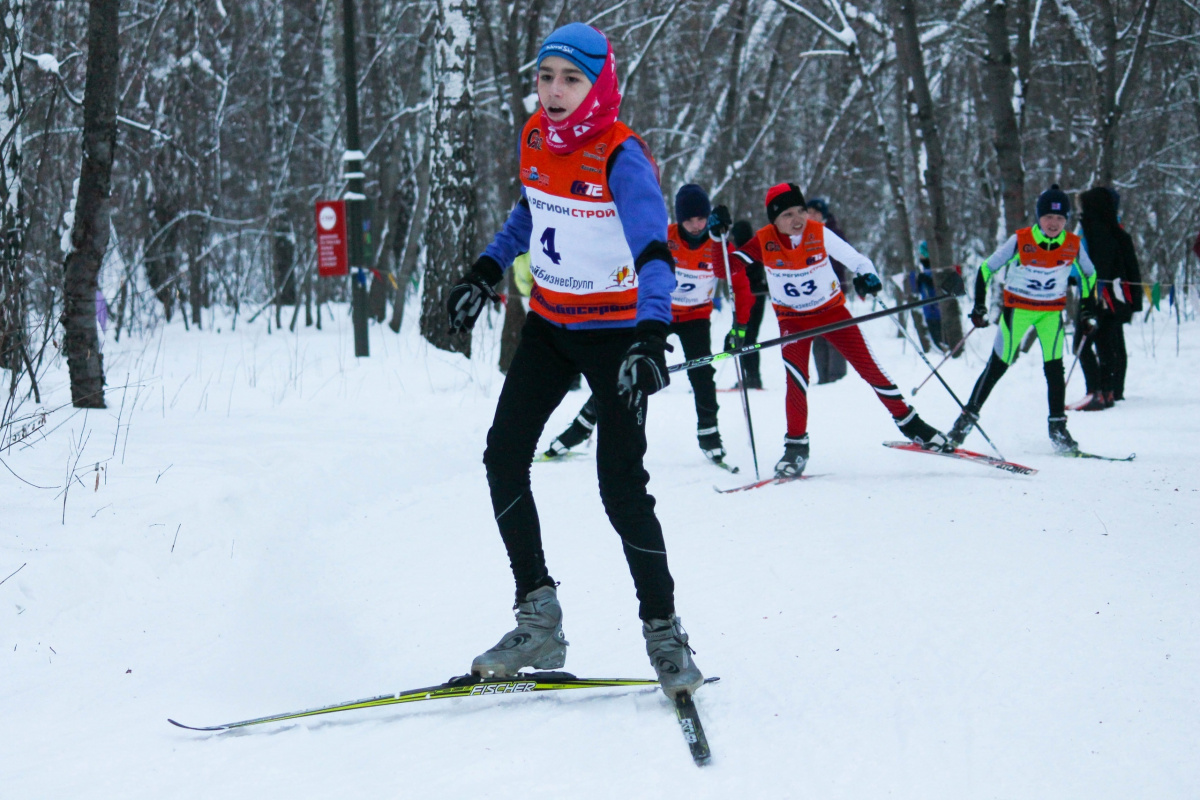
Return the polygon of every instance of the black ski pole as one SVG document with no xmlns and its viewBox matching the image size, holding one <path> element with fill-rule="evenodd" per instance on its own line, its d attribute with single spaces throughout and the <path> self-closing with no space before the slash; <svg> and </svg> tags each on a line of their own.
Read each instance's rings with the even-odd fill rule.
<svg viewBox="0 0 1200 800">
<path fill-rule="evenodd" d="M 1076 349 L 1074 355 L 1074 360 L 1070 369 L 1064 382 L 1064 389 L 1068 385 L 1072 375 L 1076 367 L 1079 362 L 1082 351 L 1090 334 L 1084 333 L 1081 338 L 1079 345 Z"/>
<path fill-rule="evenodd" d="M 748 431 L 749 441 L 751 447 L 756 481 L 761 480 L 760 476 L 748 397 L 748 390 L 746 386 L 744 372 L 740 359 L 735 359 L 735 364 L 745 419 Z M 731 283 L 731 275 L 729 263 L 726 235 L 722 233 L 721 244 L 725 269 L 726 279 Z M 736 304 L 734 304 L 734 320 L 736 325 Z"/>
<path fill-rule="evenodd" d="M 913 346 L 919 356 L 931 370 L 931 374 L 936 377 L 964 413 L 966 413 L 966 407 L 932 364 L 925 355 L 919 343 L 915 342 L 898 318 L 893 317 L 895 322 L 903 335 Z M 1007 460 L 977 422 L 973 425 L 1002 460 Z M 884 304 L 879 303 L 885 309 L 889 308 Z M 893 310 L 899 310 L 900 306 Z"/>
<path fill-rule="evenodd" d="M 966 340 L 978 328 L 972 327 L 970 331 L 964 335 L 957 345 L 947 354 L 944 357 L 934 369 L 935 370 L 939 369 L 962 348 Z M 914 397 L 924 385 L 932 378 L 934 373 L 932 372 L 916 387 L 911 391 Z"/>
<path fill-rule="evenodd" d="M 694 369 L 728 358 L 736 358 L 768 348 L 818 336 L 848 327 L 921 307 L 953 297 L 954 295 L 948 293 L 936 297 L 920 300 L 875 312 L 783 336 L 773 339 L 743 346 L 731 351 L 715 353 L 669 366 L 668 371 L 672 373 Z"/>
</svg>

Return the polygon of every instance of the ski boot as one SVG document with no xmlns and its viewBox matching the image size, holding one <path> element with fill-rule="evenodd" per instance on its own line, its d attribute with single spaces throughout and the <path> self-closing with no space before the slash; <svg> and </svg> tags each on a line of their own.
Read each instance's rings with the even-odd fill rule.
<svg viewBox="0 0 1200 800">
<path fill-rule="evenodd" d="M 785 446 L 784 455 L 775 467 L 775 478 L 782 478 L 798 477 L 802 474 L 809 457 L 809 438 L 807 434 L 797 438 L 791 438 L 785 437 Z"/>
<path fill-rule="evenodd" d="M 1071 436 L 1066 427 L 1067 417 L 1048 417 L 1048 424 L 1049 436 L 1054 448 L 1057 453 L 1071 453 L 1078 450 L 1078 444 Z"/>
<path fill-rule="evenodd" d="M 555 586 L 543 586 L 527 594 L 524 600 L 514 606 L 517 627 L 505 635 L 498 644 L 474 659 L 470 672 L 482 678 L 503 678 L 515 676 L 522 667 L 532 666 L 537 669 L 553 670 L 560 669 L 565 663 L 567 642 L 562 631 L 562 609 L 558 602 Z"/>
<path fill-rule="evenodd" d="M 952 451 L 954 446 L 947 437 L 920 418 L 916 413 L 912 412 L 905 422 L 896 419 L 896 424 L 903 435 L 910 440 L 919 445 L 924 449 L 946 452 Z"/>
<path fill-rule="evenodd" d="M 1105 410 L 1111 407 L 1111 404 L 1106 402 L 1105 393 L 1103 392 L 1090 393 L 1087 402 L 1079 406 L 1079 410 L 1086 411 L 1096 411 Z"/>
<path fill-rule="evenodd" d="M 587 406 L 572 422 L 569 427 L 553 440 L 543 457 L 547 459 L 560 458 L 573 448 L 589 439 L 595 427 L 596 421 L 586 416 Z"/>
<path fill-rule="evenodd" d="M 704 678 L 691 657 L 694 652 L 688 644 L 688 636 L 677 616 L 673 614 L 667 619 L 653 619 L 643 621 L 643 631 L 647 652 L 662 689 L 667 696 L 673 700 L 681 693 L 693 694 L 703 683 Z"/>
<path fill-rule="evenodd" d="M 969 407 L 964 409 L 952 427 L 946 438 L 951 447 L 957 449 L 975 426 L 978 420 L 978 412 L 972 411 Z"/>
<path fill-rule="evenodd" d="M 699 446 L 706 458 L 718 464 L 722 463 L 726 454 L 718 428 L 714 427 L 698 429 L 697 433 Z"/>
</svg>

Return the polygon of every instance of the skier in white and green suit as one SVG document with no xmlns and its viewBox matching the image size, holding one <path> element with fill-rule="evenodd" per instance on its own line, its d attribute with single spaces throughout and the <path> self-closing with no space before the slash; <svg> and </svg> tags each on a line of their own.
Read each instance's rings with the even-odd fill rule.
<svg viewBox="0 0 1200 800">
<path fill-rule="evenodd" d="M 1021 342 L 1030 327 L 1036 329 L 1042 351 L 1048 393 L 1050 438 L 1057 452 L 1076 451 L 1077 444 L 1066 429 L 1063 353 L 1065 335 L 1063 317 L 1069 279 L 1073 272 L 1079 276 L 1084 333 L 1094 328 L 1095 269 L 1076 234 L 1065 231 L 1072 201 L 1056 184 L 1039 196 L 1036 208 L 1037 224 L 1017 231 L 979 267 L 975 284 L 975 304 L 970 318 L 976 327 L 987 327 L 987 286 L 995 275 L 1004 283 L 1003 305 L 991 358 L 977 381 L 967 404 L 947 437 L 957 447 L 977 422 L 980 409 L 998 380 L 1014 360 Z"/>
</svg>

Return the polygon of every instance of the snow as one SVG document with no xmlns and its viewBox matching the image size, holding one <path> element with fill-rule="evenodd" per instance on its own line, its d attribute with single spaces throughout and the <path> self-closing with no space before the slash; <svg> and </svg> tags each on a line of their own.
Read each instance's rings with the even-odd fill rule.
<svg viewBox="0 0 1200 800">
<path fill-rule="evenodd" d="M 374 326 L 371 358 L 355 360 L 345 308 L 326 315 L 326 331 L 267 332 L 265 323 L 206 319 L 206 331 L 185 332 L 178 321 L 144 338 L 106 339 L 107 411 L 56 410 L 32 442 L 0 452 L 5 464 L 31 484 L 61 486 L 83 442 L 70 494 L 34 489 L 3 472 L 0 553 L 0 780 L 5 798 L 494 797 L 634 797 L 1187 798 L 1200 786 L 1197 544 L 1200 329 L 1186 322 L 1174 355 L 1174 321 L 1130 326 L 1129 399 L 1103 414 L 1071 414 L 1070 428 L 1087 450 L 1138 458 L 1121 464 L 1055 458 L 1046 439 L 1044 387 L 1037 349 L 1020 359 L 996 388 L 981 421 L 1007 457 L 1041 470 L 1033 478 L 879 447 L 898 432 L 858 377 L 811 387 L 812 480 L 726 496 L 711 491 L 753 476 L 738 395 L 720 394 L 725 441 L 744 474 L 730 477 L 700 460 L 687 381 L 678 379 L 651 403 L 647 466 L 668 540 L 680 612 L 705 673 L 722 677 L 696 698 L 715 757 L 704 770 L 692 765 L 667 701 L 656 691 L 606 691 L 520 698 L 453 700 L 359 711 L 214 735 L 178 730 L 166 718 L 206 725 L 434 684 L 460 672 L 510 626 L 511 579 L 492 517 L 480 456 L 502 378 L 494 368 L 499 320 L 477 335 L 474 361 L 427 349 L 415 335 L 415 305 L 401 337 Z M 588 677 L 649 676 L 632 589 L 617 540 L 601 511 L 590 457 L 533 468 L 548 557 L 564 606 L 569 670 Z M 770 469 L 783 435 L 783 376 L 777 349 L 764 357 L 765 390 L 751 395 L 761 468 Z M 867 326 L 874 349 L 907 395 L 925 369 L 884 320 Z M 984 363 L 991 328 L 945 369 L 947 380 L 964 396 Z M 954 420 L 954 404 L 933 381 L 914 398 L 920 413 L 944 429 Z M 42 384 L 48 410 L 69 398 L 64 369 L 58 367 Z M 565 426 L 586 397 L 572 392 L 550 422 L 543 443 Z M 728 311 L 713 323 L 717 342 L 728 326 Z M 1077 372 L 1067 397 L 1083 393 Z"/>
</svg>

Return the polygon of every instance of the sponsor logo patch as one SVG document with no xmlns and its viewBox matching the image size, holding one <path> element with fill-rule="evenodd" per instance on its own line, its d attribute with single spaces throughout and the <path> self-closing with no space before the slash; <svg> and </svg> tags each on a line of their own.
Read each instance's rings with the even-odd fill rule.
<svg viewBox="0 0 1200 800">
<path fill-rule="evenodd" d="M 542 150 L 542 135 L 539 129 L 535 128 L 527 135 L 526 144 L 529 148 L 540 151 Z"/>
<path fill-rule="evenodd" d="M 580 166 L 582 170 L 595 173 L 597 174 L 601 174 L 601 169 L 585 164 L 581 164 Z"/>
<path fill-rule="evenodd" d="M 530 167 L 521 170 L 521 177 L 523 180 L 543 186 L 550 186 L 550 181 L 549 177 L 539 172 L 536 167 Z"/>
<path fill-rule="evenodd" d="M 599 198 L 603 196 L 603 188 L 601 185 L 579 180 L 575 180 L 570 187 L 571 194 L 592 198 Z"/>
<path fill-rule="evenodd" d="M 613 282 L 608 288 L 628 288 L 633 287 L 636 283 L 636 273 L 630 266 L 622 266 L 609 275 Z"/>
<path fill-rule="evenodd" d="M 781 248 L 779 244 L 773 241 L 768 241 L 765 247 L 767 251 L 777 252 L 781 252 Z"/>
<path fill-rule="evenodd" d="M 820 254 L 813 254 L 815 255 L 808 256 L 806 260 L 806 266 L 812 266 L 819 263 L 823 260 L 823 256 Z"/>
</svg>

